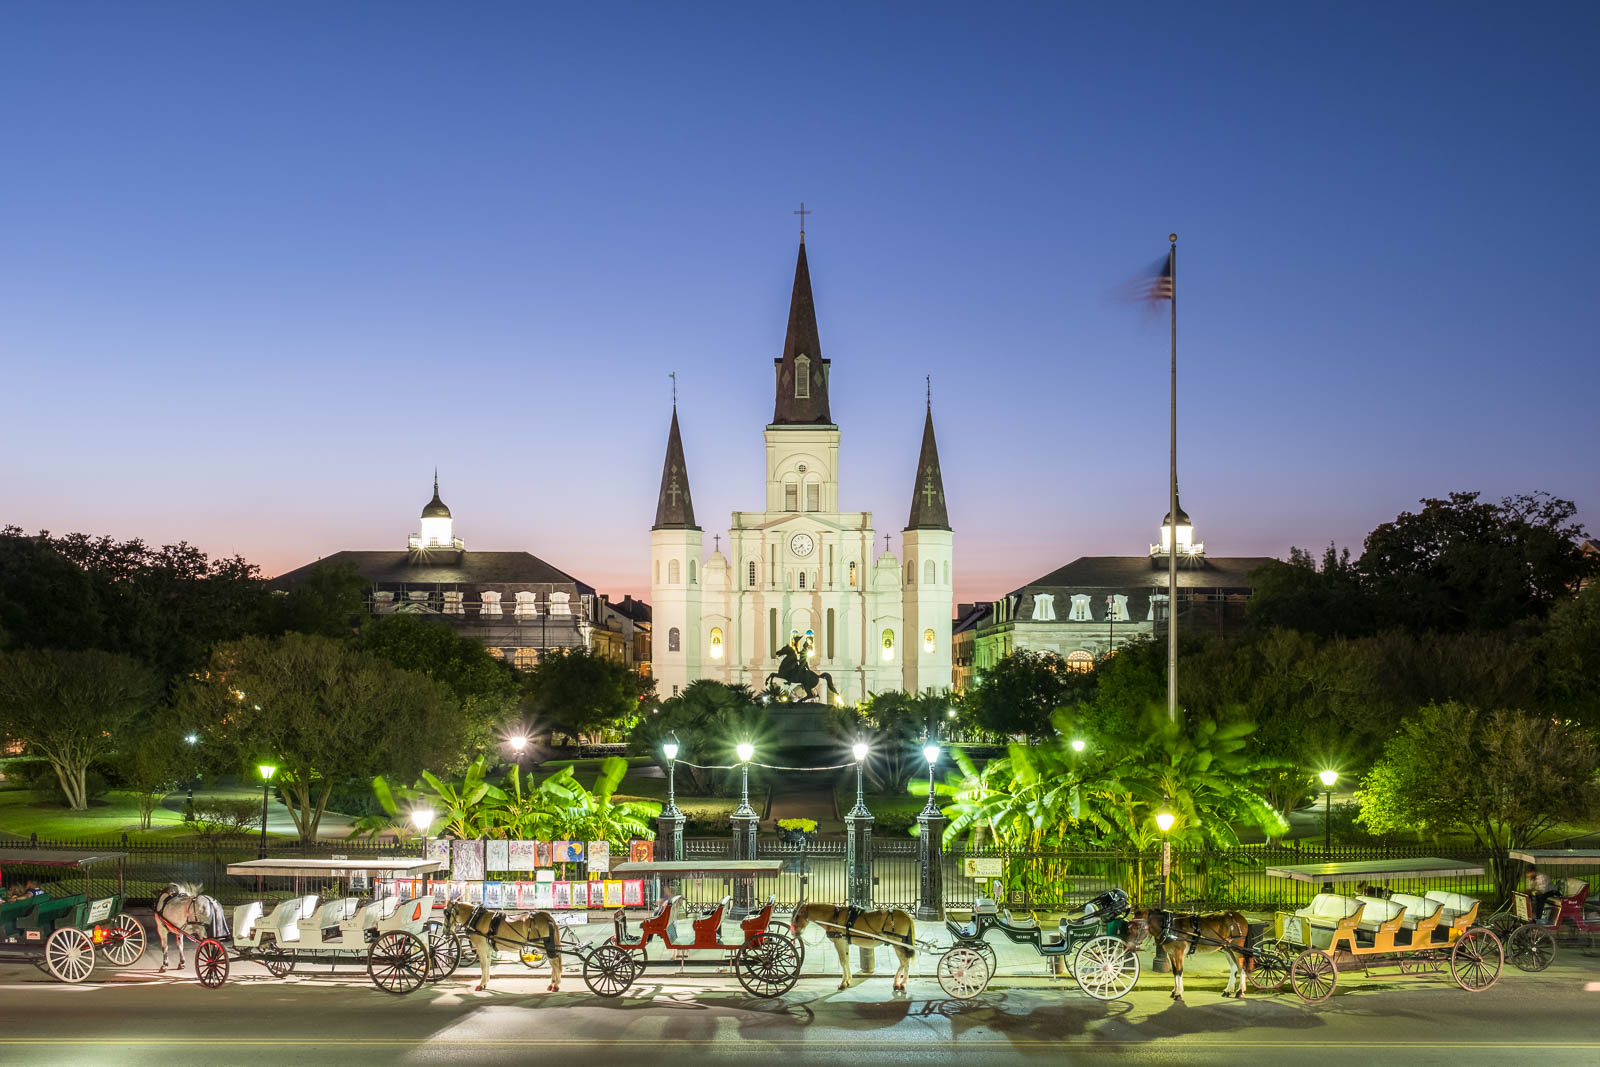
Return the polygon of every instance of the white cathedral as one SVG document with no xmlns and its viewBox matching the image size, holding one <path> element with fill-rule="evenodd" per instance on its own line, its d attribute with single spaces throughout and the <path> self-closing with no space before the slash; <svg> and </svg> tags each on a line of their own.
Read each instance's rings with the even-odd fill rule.
<svg viewBox="0 0 1600 1067">
<path fill-rule="evenodd" d="M 708 679 L 760 689 L 778 668 L 780 650 L 794 643 L 809 651 L 809 669 L 832 679 L 817 690 L 819 700 L 854 703 L 874 692 L 944 690 L 952 685 L 953 543 L 929 406 L 925 422 L 907 526 L 902 531 L 903 564 L 877 536 L 870 513 L 839 510 L 839 430 L 829 410 L 829 360 L 822 359 L 802 232 L 783 354 L 775 361 L 776 397 L 773 419 L 765 430 L 767 483 L 763 510 L 733 512 L 726 556 L 720 548 L 703 560 L 703 533 L 694 518 L 689 477 L 674 406 L 651 541 L 653 621 L 652 668 L 661 697 L 676 695 L 693 680 Z"/>
</svg>

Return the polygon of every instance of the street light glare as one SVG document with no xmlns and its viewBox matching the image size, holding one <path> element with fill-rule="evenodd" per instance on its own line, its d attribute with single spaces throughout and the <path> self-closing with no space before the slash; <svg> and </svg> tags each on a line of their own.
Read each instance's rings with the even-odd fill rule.
<svg viewBox="0 0 1600 1067">
<path fill-rule="evenodd" d="M 267 764 L 259 764 L 258 771 L 264 780 L 270 780 L 273 776 L 277 768 L 275 765 Z"/>
<path fill-rule="evenodd" d="M 1325 770 L 1319 773 L 1319 777 L 1323 785 L 1330 788 L 1336 783 L 1339 777 L 1339 772 L 1332 770 Z"/>
<path fill-rule="evenodd" d="M 941 754 L 941 749 L 939 745 L 930 743 L 924 747 L 923 754 L 926 761 L 931 765 L 937 762 Z"/>
<path fill-rule="evenodd" d="M 1166 811 L 1162 811 L 1155 816 L 1155 820 L 1160 831 L 1163 833 L 1170 831 L 1175 822 L 1175 816 L 1171 813 Z"/>
<path fill-rule="evenodd" d="M 853 745 L 852 750 L 854 757 L 857 762 L 863 761 L 866 757 L 868 753 L 868 745 L 863 742 L 858 742 Z"/>
<path fill-rule="evenodd" d="M 521 734 L 517 734 L 510 738 L 510 744 L 519 754 L 523 752 L 527 744 L 527 738 Z"/>
<path fill-rule="evenodd" d="M 753 758 L 754 750 L 753 745 L 746 743 L 740 743 L 736 749 L 740 761 L 747 763 Z"/>
<path fill-rule="evenodd" d="M 411 814 L 411 820 L 417 829 L 425 832 L 431 825 L 435 817 L 435 813 L 431 808 L 421 807 L 413 810 Z"/>
<path fill-rule="evenodd" d="M 1075 752 L 1082 753 L 1086 747 L 1086 742 L 1081 739 L 1075 739 L 1071 741 L 1071 747 Z"/>
<path fill-rule="evenodd" d="M 676 759 L 679 751 L 679 745 L 675 742 L 666 742 L 663 746 L 663 752 L 666 759 L 672 761 Z"/>
<path fill-rule="evenodd" d="M 185 736 L 186 743 L 193 745 L 198 743 L 198 735 L 191 733 Z"/>
</svg>

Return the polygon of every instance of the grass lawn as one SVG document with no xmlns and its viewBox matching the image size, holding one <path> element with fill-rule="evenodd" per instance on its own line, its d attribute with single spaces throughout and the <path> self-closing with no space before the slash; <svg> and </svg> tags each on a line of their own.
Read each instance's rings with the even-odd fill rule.
<svg viewBox="0 0 1600 1067">
<path fill-rule="evenodd" d="M 152 814 L 152 828 L 148 831 L 141 830 L 137 799 L 134 794 L 112 791 L 80 813 L 67 809 L 59 798 L 29 790 L 13 789 L 0 792 L 0 831 L 25 837 L 36 833 L 40 838 L 51 839 L 90 837 L 115 837 L 125 832 L 132 838 L 149 839 L 189 836 L 189 830 L 182 822 L 181 813 L 157 807 Z"/>
</svg>

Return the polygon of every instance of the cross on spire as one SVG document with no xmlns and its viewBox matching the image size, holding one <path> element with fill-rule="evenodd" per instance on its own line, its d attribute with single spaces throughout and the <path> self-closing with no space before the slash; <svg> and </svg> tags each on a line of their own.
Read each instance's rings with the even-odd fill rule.
<svg viewBox="0 0 1600 1067">
<path fill-rule="evenodd" d="M 805 208 L 804 202 L 801 202 L 799 210 L 792 212 L 794 214 L 800 216 L 801 223 L 800 230 L 800 235 L 801 241 L 803 244 L 805 233 L 805 216 L 815 212 L 810 211 Z"/>
<path fill-rule="evenodd" d="M 926 397 L 926 403 L 927 407 L 931 412 L 931 374 L 929 375 L 925 375 Z"/>
<path fill-rule="evenodd" d="M 925 501 L 927 507 L 932 508 L 937 501 L 938 491 L 935 486 L 935 469 L 931 466 L 924 468 L 924 485 L 922 490 Z"/>
<path fill-rule="evenodd" d="M 670 479 L 667 492 L 672 506 L 676 507 L 678 503 L 678 498 L 681 492 L 679 484 L 679 468 L 674 464 L 670 469 Z"/>
<path fill-rule="evenodd" d="M 671 380 L 672 403 L 675 410 L 677 396 L 676 371 L 669 372 L 669 377 Z"/>
<path fill-rule="evenodd" d="M 720 534 L 714 536 L 714 551 L 720 551 Z"/>
</svg>

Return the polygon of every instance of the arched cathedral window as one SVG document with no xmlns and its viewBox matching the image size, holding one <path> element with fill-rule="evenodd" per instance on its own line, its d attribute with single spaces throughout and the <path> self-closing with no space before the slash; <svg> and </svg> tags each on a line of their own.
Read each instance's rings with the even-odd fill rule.
<svg viewBox="0 0 1600 1067">
<path fill-rule="evenodd" d="M 721 627 L 712 627 L 709 636 L 709 651 L 712 659 L 721 659 L 723 655 L 724 634 Z"/>
<path fill-rule="evenodd" d="M 895 639 L 893 630 L 887 628 L 882 631 L 881 642 L 883 660 L 892 660 L 894 656 L 894 645 Z"/>
<path fill-rule="evenodd" d="M 804 354 L 799 354 L 795 361 L 795 399 L 810 399 L 810 358 Z"/>
<path fill-rule="evenodd" d="M 668 652 L 679 652 L 681 641 L 679 628 L 673 627 L 668 630 Z"/>
<path fill-rule="evenodd" d="M 936 582 L 936 562 L 932 559 L 925 561 L 923 581 L 925 585 L 934 585 Z"/>
<path fill-rule="evenodd" d="M 668 561 L 667 574 L 667 584 L 671 585 L 675 585 L 679 584 L 681 579 L 680 564 L 676 558 Z"/>
<path fill-rule="evenodd" d="M 754 588 L 757 583 L 757 563 L 752 559 L 747 563 L 747 579 L 749 587 Z"/>
</svg>

